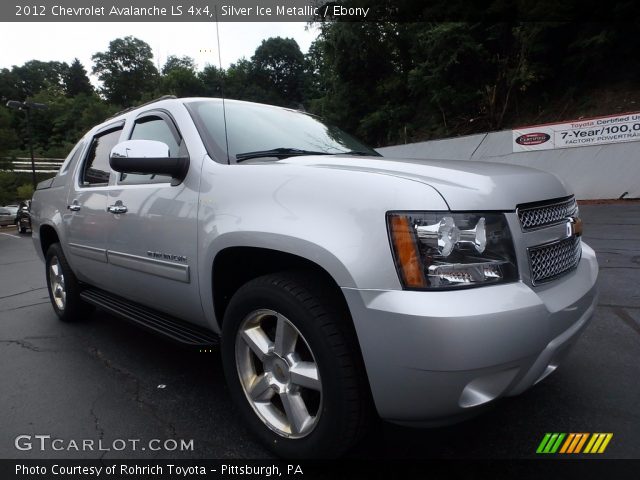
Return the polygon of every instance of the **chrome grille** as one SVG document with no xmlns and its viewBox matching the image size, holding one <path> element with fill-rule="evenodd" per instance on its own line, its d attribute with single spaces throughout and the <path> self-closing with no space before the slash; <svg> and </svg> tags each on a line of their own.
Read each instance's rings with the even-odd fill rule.
<svg viewBox="0 0 640 480">
<path fill-rule="evenodd" d="M 576 268 L 580 260 L 582 251 L 580 237 L 573 236 L 553 243 L 530 248 L 528 250 L 533 284 L 537 284 L 550 281 Z"/>
<path fill-rule="evenodd" d="M 574 197 L 568 199 L 531 207 L 518 208 L 517 212 L 523 230 L 530 230 L 562 222 L 563 220 L 575 215 L 577 212 L 577 204 Z"/>
</svg>

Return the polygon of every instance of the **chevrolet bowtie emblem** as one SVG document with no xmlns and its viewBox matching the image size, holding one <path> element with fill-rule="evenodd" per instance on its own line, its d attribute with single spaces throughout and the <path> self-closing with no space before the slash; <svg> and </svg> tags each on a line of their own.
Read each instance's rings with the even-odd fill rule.
<svg viewBox="0 0 640 480">
<path fill-rule="evenodd" d="M 581 219 L 577 217 L 569 217 L 567 224 L 567 237 L 576 236 L 581 236 L 583 232 L 583 223 Z"/>
</svg>

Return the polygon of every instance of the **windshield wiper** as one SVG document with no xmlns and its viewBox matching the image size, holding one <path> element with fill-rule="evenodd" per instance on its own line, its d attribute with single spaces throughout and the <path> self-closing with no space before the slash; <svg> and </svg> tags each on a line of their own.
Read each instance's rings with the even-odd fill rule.
<svg viewBox="0 0 640 480">
<path fill-rule="evenodd" d="M 347 155 L 366 156 L 381 156 L 379 153 L 375 152 L 370 152 L 362 151 L 352 150 L 350 151 L 341 152 L 334 154 L 337 155 Z"/>
<path fill-rule="evenodd" d="M 316 155 L 330 155 L 329 153 L 320 151 L 312 151 L 294 148 L 278 148 L 267 150 L 248 152 L 236 154 L 237 163 L 254 158 L 269 157 L 275 157 L 280 159 L 293 156 Z"/>
</svg>

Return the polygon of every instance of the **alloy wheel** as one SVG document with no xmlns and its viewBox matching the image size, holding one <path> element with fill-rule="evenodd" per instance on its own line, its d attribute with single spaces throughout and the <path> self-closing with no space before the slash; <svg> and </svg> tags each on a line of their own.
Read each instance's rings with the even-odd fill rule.
<svg viewBox="0 0 640 480">
<path fill-rule="evenodd" d="M 51 258 L 49 269 L 49 274 L 50 286 L 53 298 L 57 308 L 61 311 L 65 310 L 66 300 L 66 294 L 65 281 L 61 266 L 57 256 Z"/>
<path fill-rule="evenodd" d="M 235 351 L 237 371 L 244 392 L 249 403 L 261 421 L 273 431 L 286 438 L 301 438 L 309 435 L 317 424 L 322 410 L 322 385 L 316 360 L 307 342 L 301 333 L 291 321 L 283 315 L 273 310 L 262 309 L 251 312 L 243 321 L 236 334 Z"/>
</svg>

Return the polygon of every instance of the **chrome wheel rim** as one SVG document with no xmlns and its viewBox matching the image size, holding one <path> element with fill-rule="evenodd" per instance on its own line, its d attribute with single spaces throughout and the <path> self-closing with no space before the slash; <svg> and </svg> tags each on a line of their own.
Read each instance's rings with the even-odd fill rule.
<svg viewBox="0 0 640 480">
<path fill-rule="evenodd" d="M 65 307 L 66 303 L 66 292 L 64 276 L 57 256 L 53 256 L 51 260 L 49 268 L 49 274 L 50 286 L 53 300 L 57 308 L 62 311 Z"/>
<path fill-rule="evenodd" d="M 275 433 L 287 438 L 301 438 L 310 434 L 318 423 L 322 409 L 322 385 L 316 360 L 306 340 L 293 323 L 280 313 L 265 308 L 250 313 L 243 321 L 236 335 L 235 352 L 237 370 L 243 390 L 249 403 L 262 422 Z"/>
</svg>

